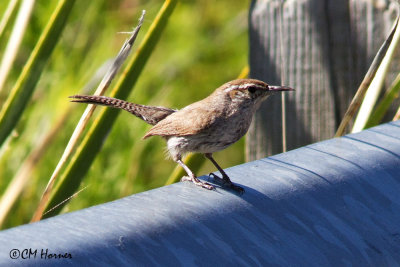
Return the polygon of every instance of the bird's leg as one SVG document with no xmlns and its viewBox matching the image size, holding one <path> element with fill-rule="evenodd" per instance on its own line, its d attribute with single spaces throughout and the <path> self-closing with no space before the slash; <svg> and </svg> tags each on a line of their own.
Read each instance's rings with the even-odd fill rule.
<svg viewBox="0 0 400 267">
<path fill-rule="evenodd" d="M 213 158 L 211 153 L 204 153 L 205 157 L 209 159 L 214 165 L 222 175 L 222 178 L 219 177 L 213 173 L 210 173 L 209 176 L 213 176 L 214 180 L 218 181 L 219 179 L 221 184 L 226 185 L 229 187 L 242 194 L 244 191 L 244 189 L 242 187 L 238 186 L 233 183 L 232 182 L 229 177 L 225 172 L 218 164 Z"/>
<path fill-rule="evenodd" d="M 187 165 L 184 164 L 181 159 L 176 160 L 176 162 L 182 166 L 189 176 L 183 176 L 181 180 L 182 181 L 190 181 L 194 183 L 195 185 L 200 186 L 209 190 L 211 190 L 216 189 L 211 184 L 204 182 L 200 181 L 194 174 Z"/>
<path fill-rule="evenodd" d="M 217 163 L 212 156 L 212 154 L 210 153 L 204 153 L 205 157 L 209 159 L 214 165 L 222 175 L 222 178 L 221 178 L 216 175 L 212 173 L 211 174 L 218 179 L 222 179 L 223 180 L 222 182 L 229 185 L 232 184 L 232 183 L 229 177 L 224 171 Z"/>
</svg>

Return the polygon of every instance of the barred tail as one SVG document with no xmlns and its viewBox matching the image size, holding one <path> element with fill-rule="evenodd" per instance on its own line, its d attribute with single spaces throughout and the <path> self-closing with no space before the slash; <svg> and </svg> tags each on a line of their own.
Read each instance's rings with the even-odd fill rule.
<svg viewBox="0 0 400 267">
<path fill-rule="evenodd" d="M 160 107 L 146 106 L 132 103 L 122 100 L 114 98 L 103 96 L 74 95 L 69 97 L 73 99 L 71 102 L 74 102 L 91 104 L 107 106 L 114 108 L 122 109 L 127 111 L 148 123 L 154 125 L 172 113 L 176 111 L 176 110 Z"/>
</svg>

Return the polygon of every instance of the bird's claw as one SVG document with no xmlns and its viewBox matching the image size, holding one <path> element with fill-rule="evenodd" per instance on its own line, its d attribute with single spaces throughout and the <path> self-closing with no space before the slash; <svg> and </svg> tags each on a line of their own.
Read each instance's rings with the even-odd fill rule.
<svg viewBox="0 0 400 267">
<path fill-rule="evenodd" d="M 198 178 L 194 177 L 193 178 L 188 176 L 183 176 L 181 179 L 181 181 L 188 181 L 192 182 L 196 185 L 209 190 L 215 190 L 215 187 L 208 183 L 200 181 Z"/>
<path fill-rule="evenodd" d="M 228 184 L 227 181 L 213 173 L 210 173 L 208 176 L 214 180 L 214 182 L 222 186 L 226 186 Z"/>
<path fill-rule="evenodd" d="M 229 178 L 225 179 L 218 176 L 213 173 L 211 173 L 210 172 L 209 177 L 213 178 L 214 181 L 218 184 L 222 186 L 230 188 L 235 191 L 241 195 L 246 191 L 241 187 L 236 185 L 229 180 Z"/>
</svg>

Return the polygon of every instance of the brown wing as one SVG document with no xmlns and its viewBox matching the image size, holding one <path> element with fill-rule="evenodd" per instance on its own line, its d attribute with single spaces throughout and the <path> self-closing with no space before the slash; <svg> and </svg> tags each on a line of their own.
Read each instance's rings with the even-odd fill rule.
<svg viewBox="0 0 400 267">
<path fill-rule="evenodd" d="M 217 115 L 219 111 L 214 109 L 210 109 L 200 101 L 199 101 L 173 113 L 162 120 L 150 129 L 142 139 L 145 139 L 151 136 L 157 135 L 162 136 L 182 136 L 193 135 L 201 132 L 207 129 L 215 122 Z"/>
</svg>

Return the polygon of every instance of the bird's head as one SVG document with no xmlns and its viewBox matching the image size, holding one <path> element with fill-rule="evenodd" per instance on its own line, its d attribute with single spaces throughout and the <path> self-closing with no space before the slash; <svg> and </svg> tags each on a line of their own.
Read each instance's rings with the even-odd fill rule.
<svg viewBox="0 0 400 267">
<path fill-rule="evenodd" d="M 293 91 L 294 89 L 284 86 L 275 86 L 269 85 L 262 81 L 254 79 L 238 79 L 226 83 L 216 90 L 220 93 L 224 94 L 226 98 L 235 103 L 241 105 L 251 105 L 257 108 L 266 98 L 274 93 L 282 91 Z"/>
</svg>

